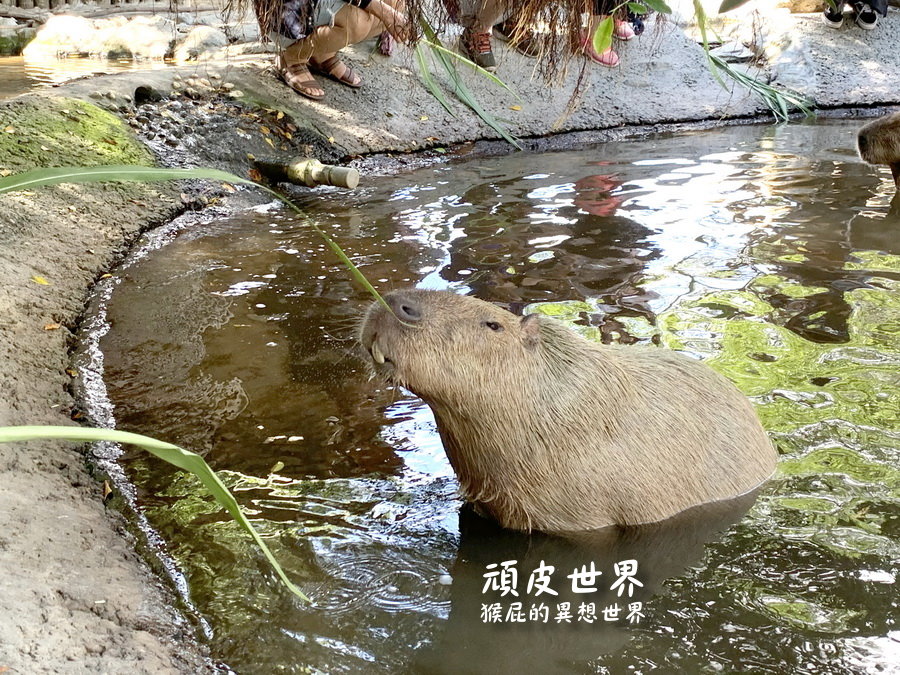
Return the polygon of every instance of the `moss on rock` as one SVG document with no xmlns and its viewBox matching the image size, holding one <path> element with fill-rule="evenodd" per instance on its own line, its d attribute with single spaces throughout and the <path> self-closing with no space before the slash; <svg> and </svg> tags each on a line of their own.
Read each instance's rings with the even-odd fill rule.
<svg viewBox="0 0 900 675">
<path fill-rule="evenodd" d="M 135 139 L 125 124 L 114 115 L 90 103 L 74 99 L 39 97 L 29 97 L 0 107 L 0 168 L 6 172 L 14 173 L 38 167 L 75 166 L 91 166 L 107 164 L 130 164 L 151 165 L 155 163 L 149 151 Z"/>
</svg>

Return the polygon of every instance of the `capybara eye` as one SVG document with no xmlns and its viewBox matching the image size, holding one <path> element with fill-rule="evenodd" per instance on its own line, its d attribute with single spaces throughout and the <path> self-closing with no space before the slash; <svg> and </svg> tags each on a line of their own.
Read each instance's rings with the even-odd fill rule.
<svg viewBox="0 0 900 675">
<path fill-rule="evenodd" d="M 503 326 L 497 322 L 487 321 L 483 323 L 486 327 L 494 331 L 499 332 L 503 331 Z"/>
</svg>

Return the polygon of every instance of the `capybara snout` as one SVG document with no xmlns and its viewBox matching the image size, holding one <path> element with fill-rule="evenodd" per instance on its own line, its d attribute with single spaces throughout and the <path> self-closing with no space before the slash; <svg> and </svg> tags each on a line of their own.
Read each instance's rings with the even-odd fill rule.
<svg viewBox="0 0 900 675">
<path fill-rule="evenodd" d="M 607 346 L 587 340 L 557 321 L 534 313 L 523 318 L 478 299 L 442 291 L 411 289 L 386 294 L 387 307 L 377 302 L 367 311 L 359 337 L 378 374 L 415 392 L 432 408 L 445 450 L 458 477 L 463 494 L 478 510 L 512 529 L 560 532 L 656 522 L 693 506 L 741 495 L 762 483 L 774 470 L 776 454 L 749 401 L 730 382 L 696 360 L 660 348 Z"/>
</svg>

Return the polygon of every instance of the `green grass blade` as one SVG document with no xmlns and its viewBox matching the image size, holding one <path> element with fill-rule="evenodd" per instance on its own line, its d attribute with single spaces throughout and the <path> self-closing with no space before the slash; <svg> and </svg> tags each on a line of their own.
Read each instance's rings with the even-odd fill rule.
<svg viewBox="0 0 900 675">
<path fill-rule="evenodd" d="M 461 78 L 455 66 L 455 59 L 460 56 L 443 47 L 434 30 L 423 18 L 421 24 L 425 41 L 432 49 L 434 54 L 447 73 L 453 86 L 454 94 L 489 126 L 493 129 L 506 141 L 518 149 L 522 149 L 518 142 L 497 119 L 481 107 Z M 440 45 L 441 49 L 435 49 L 436 45 Z"/>
<path fill-rule="evenodd" d="M 449 57 L 466 65 L 506 90 L 511 94 L 519 101 L 523 101 L 516 91 L 512 89 L 509 85 L 499 78 L 496 74 L 486 70 L 474 62 L 457 52 L 448 49 L 441 44 L 427 40 L 423 40 L 424 43 L 434 50 L 444 53 Z"/>
<path fill-rule="evenodd" d="M 106 165 L 108 166 L 41 168 L 32 170 L 0 179 L 0 194 L 44 186 L 70 182 L 81 183 L 113 181 L 137 181 L 146 182 L 185 179 L 210 179 L 256 185 L 253 181 L 220 170 L 203 168 L 187 169 L 171 169 L 130 165 Z"/>
<path fill-rule="evenodd" d="M 417 43 L 415 50 L 416 57 L 423 80 L 426 86 L 430 92 L 438 101 L 452 116 L 456 116 L 442 90 L 432 75 L 424 54 L 421 43 Z"/>
<path fill-rule="evenodd" d="M 284 585 L 297 596 L 309 603 L 308 597 L 295 585 L 291 582 L 261 537 L 243 513 L 234 497 L 201 456 L 171 444 L 138 434 L 108 429 L 58 426 L 15 426 L 0 428 L 0 443 L 26 441 L 40 439 L 59 439 L 79 442 L 106 441 L 136 445 L 146 450 L 161 459 L 196 476 L 218 502 L 253 539 L 265 556 Z"/>
<path fill-rule="evenodd" d="M 281 193 L 251 180 L 220 170 L 205 168 L 174 169 L 129 165 L 106 165 L 93 167 L 65 167 L 36 169 L 0 179 L 0 194 L 21 190 L 70 182 L 77 183 L 134 181 L 145 182 L 192 179 L 211 179 L 225 182 L 251 185 L 267 192 L 298 214 L 304 223 L 318 233 L 347 268 L 352 276 L 376 301 L 389 308 L 382 297 L 340 247 L 303 211 Z"/>
</svg>

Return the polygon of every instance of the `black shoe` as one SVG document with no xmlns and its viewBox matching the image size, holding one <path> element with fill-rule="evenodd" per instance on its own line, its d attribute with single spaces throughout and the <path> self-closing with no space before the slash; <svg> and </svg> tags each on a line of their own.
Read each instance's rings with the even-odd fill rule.
<svg viewBox="0 0 900 675">
<path fill-rule="evenodd" d="M 460 40 L 460 49 L 463 55 L 485 70 L 492 72 L 496 69 L 496 63 L 492 49 L 490 33 L 484 32 L 476 32 L 468 28 L 463 31 Z"/>
<path fill-rule="evenodd" d="M 635 14 L 629 10 L 627 16 L 629 21 L 632 25 L 635 35 L 635 36 L 639 36 L 643 33 L 645 28 L 643 19 L 645 15 L 639 15 Z"/>
<path fill-rule="evenodd" d="M 871 30 L 875 28 L 877 24 L 878 17 L 876 13 L 868 3 L 861 2 L 853 3 L 856 16 L 855 20 L 858 26 L 865 30 Z"/>
<path fill-rule="evenodd" d="M 498 37 L 507 42 L 520 53 L 531 58 L 536 58 L 540 52 L 539 45 L 532 30 L 519 30 L 516 24 L 513 20 L 508 19 L 493 26 L 493 31 Z"/>
<path fill-rule="evenodd" d="M 823 14 L 823 22 L 828 26 L 834 28 L 841 28 L 844 19 L 843 14 L 843 4 L 842 2 L 840 8 L 836 9 L 833 8 L 828 4 Z"/>
</svg>

